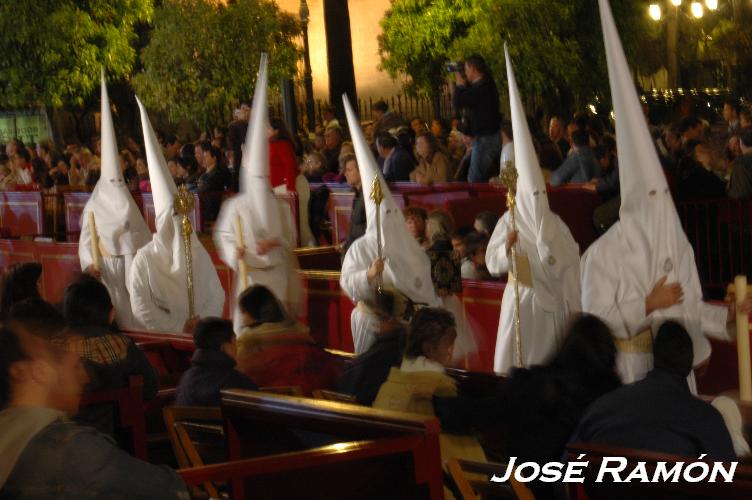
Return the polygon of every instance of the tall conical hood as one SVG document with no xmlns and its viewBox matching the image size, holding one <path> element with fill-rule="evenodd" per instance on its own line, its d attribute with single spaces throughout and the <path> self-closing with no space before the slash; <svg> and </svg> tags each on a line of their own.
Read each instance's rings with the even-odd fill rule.
<svg viewBox="0 0 752 500">
<path fill-rule="evenodd" d="M 377 231 L 376 220 L 377 206 L 371 198 L 374 178 L 380 183 L 383 197 L 380 206 L 381 239 L 383 252 L 386 262 L 384 275 L 385 281 L 390 283 L 415 302 L 434 305 L 438 302 L 432 282 L 430 259 L 414 237 L 409 233 L 402 212 L 395 202 L 366 141 L 358 119 L 345 94 L 343 100 L 348 124 L 358 164 L 362 185 L 362 194 L 366 208 L 367 228 L 364 237 L 368 245 L 377 246 Z"/>
<path fill-rule="evenodd" d="M 667 275 L 667 282 L 680 282 L 684 295 L 683 303 L 651 313 L 654 321 L 660 318 L 679 318 L 692 336 L 696 362 L 703 361 L 709 354 L 709 344 L 701 329 L 702 292 L 693 252 L 681 225 L 637 96 L 608 1 L 599 0 L 602 26 L 615 116 L 621 197 L 620 219 L 605 236 L 618 236 L 618 243 L 622 246 L 619 263 L 623 270 L 621 287 L 637 290 L 643 298 L 647 296 L 660 278 Z"/>
<path fill-rule="evenodd" d="M 663 196 L 668 196 L 668 188 L 654 144 L 649 132 L 636 90 L 624 53 L 608 1 L 599 0 L 601 19 L 612 99 L 616 121 L 616 139 L 618 150 L 621 202 L 621 216 L 629 215 L 633 208 L 640 206 L 651 196 L 651 192 L 659 193 Z"/>
<path fill-rule="evenodd" d="M 269 177 L 269 139 L 268 133 L 269 127 L 267 93 L 268 81 L 268 55 L 262 52 L 261 56 L 252 107 L 252 113 L 247 133 L 241 167 L 241 191 L 253 214 L 254 233 L 267 239 L 280 238 L 282 225 L 280 217 L 279 203 L 271 188 Z"/>
<path fill-rule="evenodd" d="M 517 224 L 528 228 L 536 232 L 540 225 L 541 219 L 549 210 L 545 183 L 529 129 L 515 77 L 511 59 L 506 42 L 504 47 L 508 80 L 511 117 L 514 141 L 515 165 L 518 173 L 516 203 L 517 215 Z"/>
<path fill-rule="evenodd" d="M 151 238 L 151 234 L 145 221 L 134 201 L 123 178 L 119 163 L 116 139 L 104 73 L 102 68 L 101 78 L 101 175 L 83 212 L 82 224 L 88 224 L 88 212 L 95 213 L 96 228 L 101 243 L 111 255 L 133 254 Z"/>
<path fill-rule="evenodd" d="M 174 212 L 174 198 L 177 192 L 177 188 L 167 166 L 165 158 L 144 106 L 138 97 L 136 97 L 141 116 L 141 121 L 149 175 L 155 212 L 155 224 L 158 233 L 172 219 Z"/>
</svg>

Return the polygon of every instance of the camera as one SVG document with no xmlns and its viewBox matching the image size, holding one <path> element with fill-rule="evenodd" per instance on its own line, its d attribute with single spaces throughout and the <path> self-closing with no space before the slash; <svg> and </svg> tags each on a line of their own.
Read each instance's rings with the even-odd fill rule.
<svg viewBox="0 0 752 500">
<path fill-rule="evenodd" d="M 464 73 L 464 61 L 454 61 L 452 62 L 448 62 L 446 65 L 446 71 L 449 73 Z"/>
</svg>

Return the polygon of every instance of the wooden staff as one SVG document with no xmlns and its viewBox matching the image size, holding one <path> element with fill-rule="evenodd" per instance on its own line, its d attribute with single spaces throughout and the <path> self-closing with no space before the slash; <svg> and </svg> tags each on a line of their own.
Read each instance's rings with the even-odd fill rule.
<svg viewBox="0 0 752 500">
<path fill-rule="evenodd" d="M 522 367 L 522 349 L 520 319 L 520 296 L 518 278 L 517 259 L 516 244 L 511 247 L 512 274 L 513 280 L 515 300 L 514 319 L 515 367 Z M 518 176 L 516 168 L 511 161 L 507 161 L 504 169 L 500 176 L 502 184 L 507 188 L 506 203 L 508 209 L 511 215 L 511 224 L 513 232 L 517 232 L 515 211 L 516 203 L 516 187 Z"/>
<path fill-rule="evenodd" d="M 237 266 L 241 291 L 246 290 L 248 286 L 247 271 L 247 266 L 244 257 L 238 258 Z M 242 220 L 240 215 L 237 215 L 234 221 L 235 234 L 238 248 L 245 250 L 244 238 L 242 228 Z"/>
<path fill-rule="evenodd" d="M 93 211 L 88 212 L 88 223 L 90 235 L 90 239 L 92 258 L 93 263 L 92 264 L 96 272 L 101 272 L 101 254 L 99 244 L 100 242 L 96 227 L 95 216 Z"/>
<path fill-rule="evenodd" d="M 748 315 L 740 310 L 741 307 L 746 297 L 747 287 L 747 279 L 745 275 L 740 275 L 735 277 L 734 288 L 736 307 L 737 351 L 738 357 L 739 387 L 740 401 L 752 402 L 752 370 L 750 358 L 750 346 L 749 323 Z"/>
</svg>

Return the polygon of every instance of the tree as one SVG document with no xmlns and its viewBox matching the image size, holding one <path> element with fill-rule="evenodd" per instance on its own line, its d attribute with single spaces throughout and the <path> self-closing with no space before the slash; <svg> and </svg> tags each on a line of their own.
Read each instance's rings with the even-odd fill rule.
<svg viewBox="0 0 752 500">
<path fill-rule="evenodd" d="M 445 63 L 449 60 L 449 53 L 455 41 L 465 36 L 471 23 L 471 0 L 394 0 L 391 7 L 385 14 L 381 21 L 382 33 L 379 37 L 380 67 L 388 72 L 395 79 L 402 75 L 407 76 L 406 91 L 412 95 L 426 96 L 434 100 L 434 113 L 438 115 L 438 101 L 442 84 L 446 79 Z"/>
<path fill-rule="evenodd" d="M 154 26 L 149 43 L 140 56 L 145 70 L 133 77 L 133 85 L 139 96 L 150 109 L 165 114 L 170 122 L 188 121 L 203 128 L 228 120 L 233 106 L 250 96 L 255 82 L 260 53 L 265 50 L 270 55 L 270 82 L 277 83 L 283 78 L 293 78 L 301 52 L 293 40 L 299 33 L 299 25 L 292 16 L 281 12 L 275 3 L 269 0 L 240 0 L 224 5 L 208 0 L 165 0 L 154 14 Z"/>
<path fill-rule="evenodd" d="M 100 66 L 104 67 L 110 78 L 121 78 L 129 74 L 136 58 L 136 52 L 132 44 L 135 39 L 135 26 L 150 19 L 153 11 L 152 0 L 107 1 L 93 0 L 74 2 L 63 0 L 3 0 L 0 4 L 0 49 L 0 107 L 19 108 L 50 106 L 55 108 L 83 106 L 99 85 Z"/>
<path fill-rule="evenodd" d="M 507 81 L 503 45 L 507 41 L 522 92 L 550 110 L 563 111 L 576 103 L 582 105 L 596 97 L 609 95 L 604 52 L 597 0 L 478 0 L 393 0 L 392 6 L 382 21 L 383 34 L 380 40 L 382 66 L 394 77 L 400 74 L 408 76 L 411 90 L 431 95 L 446 78 L 442 64 L 451 59 L 460 59 L 477 52 L 486 59 L 497 82 Z M 655 50 L 644 49 L 658 40 L 659 30 L 650 25 L 647 16 L 647 0 L 633 2 L 611 2 L 628 57 L 634 65 L 633 69 L 652 72 L 657 69 Z"/>
</svg>

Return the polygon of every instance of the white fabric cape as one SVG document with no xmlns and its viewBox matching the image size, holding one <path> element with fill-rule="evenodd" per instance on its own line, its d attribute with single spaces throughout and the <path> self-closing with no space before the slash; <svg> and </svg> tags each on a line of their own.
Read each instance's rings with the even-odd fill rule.
<svg viewBox="0 0 752 500">
<path fill-rule="evenodd" d="M 365 234 L 351 245 L 346 254 L 343 262 L 340 283 L 341 288 L 353 302 L 373 303 L 375 299 L 375 285 L 368 284 L 366 272 L 378 255 L 377 245 L 376 204 L 371 198 L 372 184 L 376 177 L 381 184 L 383 199 L 380 205 L 382 245 L 382 255 L 386 261 L 383 277 L 384 288 L 395 288 L 416 303 L 438 308 L 442 302 L 436 295 L 431 278 L 431 266 L 429 257 L 412 235 L 408 232 L 403 214 L 396 204 L 367 144 L 357 118 L 346 96 L 343 96 L 346 114 L 362 181 L 363 196 L 366 207 L 367 226 Z M 353 338 L 357 353 L 364 352 L 374 342 L 373 332 L 377 330 L 379 322 L 375 315 L 361 308 L 354 309 L 351 319 Z"/>
<path fill-rule="evenodd" d="M 156 232 L 151 241 L 136 253 L 129 275 L 132 309 L 135 318 L 142 328 L 155 331 L 180 332 L 189 318 L 189 302 L 187 284 L 188 271 L 185 258 L 186 254 L 181 231 L 181 217 L 174 212 L 174 199 L 177 189 L 170 175 L 163 155 L 143 104 L 137 99 L 139 107 L 155 211 Z M 193 231 L 191 238 L 191 243 L 195 313 L 198 317 L 221 316 L 224 306 L 225 294 L 210 256 Z"/>
<path fill-rule="evenodd" d="M 295 318 L 302 312 L 302 285 L 297 272 L 298 266 L 293 250 L 296 245 L 295 228 L 288 205 L 276 197 L 270 185 L 268 152 L 267 55 L 262 53 L 253 101 L 252 115 L 247 133 L 241 168 L 241 193 L 223 203 L 214 230 L 214 240 L 223 261 L 237 272 L 239 268 L 237 258 L 238 241 L 235 226 L 239 216 L 245 250 L 244 258 L 246 265 L 248 285 L 265 285 L 284 306 L 290 317 Z M 257 242 L 276 238 L 282 244 L 263 255 L 256 254 Z M 237 309 L 234 313 L 236 333 L 241 329 L 239 315 Z M 243 292 L 237 277 L 234 293 L 237 298 Z"/>
<path fill-rule="evenodd" d="M 560 347 L 570 315 L 580 311 L 579 247 L 565 223 L 549 209 L 545 183 L 529 130 L 508 51 L 505 44 L 506 60 L 514 141 L 515 166 L 518 172 L 516 200 L 516 223 L 518 234 L 517 252 L 529 259 L 533 284 L 532 288 L 520 285 L 520 323 L 523 366 L 544 363 Z M 511 280 L 504 290 L 494 359 L 494 372 L 505 375 L 514 366 L 515 346 L 514 324 L 515 302 L 514 284 Z M 511 270 L 511 262 L 506 253 L 506 237 L 512 229 L 511 212 L 507 211 L 497 225 L 487 246 L 486 263 L 491 274 L 500 275 Z"/>
<path fill-rule="evenodd" d="M 86 271 L 94 262 L 91 244 L 90 212 L 94 214 L 95 225 L 101 246 L 107 254 L 101 256 L 100 269 L 102 281 L 109 291 L 116 313 L 116 319 L 119 326 L 125 329 L 134 328 L 128 289 L 128 273 L 133 257 L 137 250 L 149 242 L 151 234 L 126 185 L 119 166 L 116 140 L 108 95 L 103 70 L 101 76 L 101 176 L 83 210 L 80 225 L 81 229 L 78 251 L 82 270 Z"/>
<path fill-rule="evenodd" d="M 583 256 L 582 271 L 582 295 L 583 309 L 604 319 L 618 338 L 630 338 L 650 327 L 654 336 L 662 322 L 668 319 L 679 320 L 689 332 L 693 341 L 695 366 L 710 358 L 710 345 L 703 332 L 723 336 L 726 330 L 726 309 L 704 304 L 693 251 L 682 228 L 644 117 L 607 0 L 599 0 L 601 17 L 616 124 L 621 199 L 620 220 L 592 245 Z M 657 281 L 667 275 L 667 283 L 679 282 L 684 293 L 683 303 L 646 316 L 645 301 Z M 652 367 L 652 353 L 620 353 L 616 362 L 624 383 L 641 379 Z"/>
</svg>

